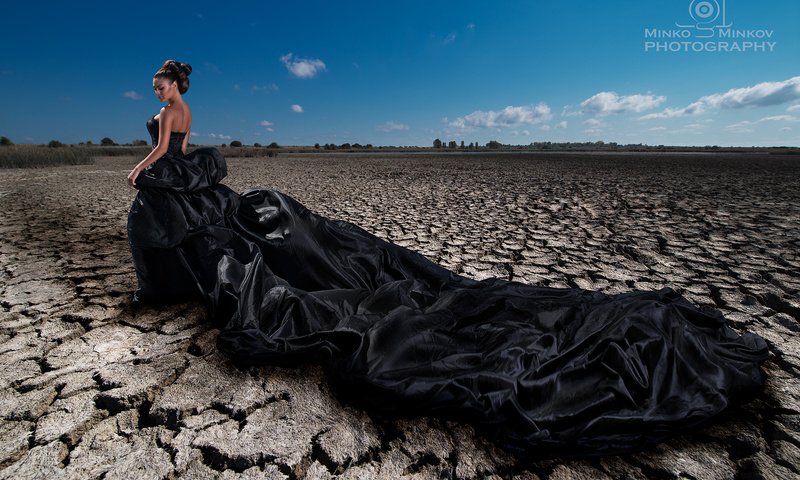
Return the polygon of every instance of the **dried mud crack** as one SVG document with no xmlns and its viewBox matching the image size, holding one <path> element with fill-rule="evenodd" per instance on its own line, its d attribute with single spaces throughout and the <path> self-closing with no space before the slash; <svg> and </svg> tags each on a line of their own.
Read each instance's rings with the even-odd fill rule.
<svg viewBox="0 0 800 480">
<path fill-rule="evenodd" d="M 586 460 L 526 459 L 512 456 L 478 436 L 470 426 L 433 418 L 385 420 L 340 403 L 332 394 L 319 367 L 237 369 L 215 350 L 216 335 L 201 305 L 189 303 L 159 308 L 130 308 L 130 297 L 135 285 L 125 229 L 128 208 L 135 193 L 124 181 L 134 158 L 100 158 L 95 165 L 3 171 L 0 201 L 0 478 L 150 479 L 193 478 L 228 479 L 497 478 L 549 479 L 590 478 L 794 479 L 800 477 L 800 226 L 800 160 L 762 155 L 384 155 L 286 155 L 277 159 L 229 159 L 228 185 L 237 190 L 263 185 L 289 193 L 314 212 L 354 223 L 388 240 L 414 249 L 446 267 L 473 278 L 498 277 L 545 286 L 571 286 L 614 293 L 671 286 L 695 303 L 720 309 L 736 328 L 763 335 L 770 347 L 767 389 L 756 400 L 709 427 L 640 453 Z"/>
</svg>

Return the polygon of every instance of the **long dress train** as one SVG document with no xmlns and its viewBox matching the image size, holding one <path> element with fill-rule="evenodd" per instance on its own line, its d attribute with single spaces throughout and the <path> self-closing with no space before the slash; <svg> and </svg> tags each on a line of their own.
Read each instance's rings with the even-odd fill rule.
<svg viewBox="0 0 800 480">
<path fill-rule="evenodd" d="M 136 178 L 138 191 L 128 217 L 128 234 L 138 282 L 136 301 L 154 303 L 192 297 L 204 298 L 219 329 L 218 348 L 236 362 L 249 365 L 313 362 L 323 365 L 338 397 L 378 415 L 433 415 L 469 422 L 503 448 L 527 456 L 595 456 L 635 451 L 696 428 L 760 393 L 765 380 L 760 365 L 768 355 L 765 340 L 754 334 L 737 335 L 718 310 L 695 306 L 669 288 L 612 295 L 572 288 L 546 288 L 495 278 L 476 281 L 450 271 L 414 251 L 386 241 L 349 222 L 316 215 L 286 193 L 271 189 L 252 189 L 238 194 L 219 182 L 226 176 L 225 158 L 213 147 L 198 148 L 184 156 L 179 149 L 183 134 L 172 133 L 168 153 Z M 152 118 L 147 124 L 155 143 L 158 128 Z"/>
</svg>

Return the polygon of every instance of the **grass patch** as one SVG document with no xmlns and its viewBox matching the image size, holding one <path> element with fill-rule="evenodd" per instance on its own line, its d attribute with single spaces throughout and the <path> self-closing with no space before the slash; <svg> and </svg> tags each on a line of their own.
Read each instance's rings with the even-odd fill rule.
<svg viewBox="0 0 800 480">
<path fill-rule="evenodd" d="M 24 144 L 0 146 L 0 168 L 29 168 L 46 167 L 62 165 L 81 165 L 94 163 L 94 157 L 109 156 L 131 156 L 145 158 L 153 149 L 150 145 L 136 146 L 65 145 L 51 142 L 52 146 Z M 215 147 L 226 157 L 273 157 L 278 155 L 277 149 L 269 147 Z M 206 145 L 194 145 L 189 147 L 188 152 Z"/>
<path fill-rule="evenodd" d="M 36 145 L 22 144 L 20 145 L 8 145 L 0 147 L 0 168 L 37 168 L 64 165 L 82 165 L 94 163 L 94 157 L 103 156 L 139 156 L 143 158 L 150 152 L 151 148 L 146 146 L 129 147 L 125 146 L 69 146 L 51 147 L 44 145 Z"/>
<path fill-rule="evenodd" d="M 9 146 L 0 147 L 0 168 L 28 168 L 45 167 L 61 165 L 74 165 L 89 164 L 93 163 L 92 155 L 85 149 L 80 148 L 64 147 L 51 148 L 51 147 L 36 145 L 13 145 Z"/>
</svg>

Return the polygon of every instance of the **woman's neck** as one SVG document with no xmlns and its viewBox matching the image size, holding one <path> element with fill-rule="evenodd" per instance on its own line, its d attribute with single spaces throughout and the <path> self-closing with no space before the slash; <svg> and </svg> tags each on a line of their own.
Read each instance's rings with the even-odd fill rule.
<svg viewBox="0 0 800 480">
<path fill-rule="evenodd" d="M 178 97 L 178 98 L 170 100 L 168 100 L 168 104 L 167 106 L 171 107 L 175 105 L 184 103 L 180 97 Z"/>
</svg>

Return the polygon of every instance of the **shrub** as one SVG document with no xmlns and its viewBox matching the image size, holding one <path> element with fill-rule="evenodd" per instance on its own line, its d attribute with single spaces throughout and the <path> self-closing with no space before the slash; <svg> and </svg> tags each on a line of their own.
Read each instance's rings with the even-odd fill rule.
<svg viewBox="0 0 800 480">
<path fill-rule="evenodd" d="M 0 137 L 0 145 L 5 146 L 9 146 L 13 145 L 13 142 L 7 137 L 4 136 Z"/>
<path fill-rule="evenodd" d="M 52 140 L 48 143 L 48 147 L 53 148 L 63 147 L 63 145 L 60 141 L 56 140 Z"/>
<path fill-rule="evenodd" d="M 104 146 L 112 146 L 117 144 L 112 140 L 112 139 L 108 137 L 105 137 L 101 139 L 101 145 Z"/>
<path fill-rule="evenodd" d="M 234 140 L 230 142 L 230 146 L 233 147 L 242 147 L 242 142 L 237 140 Z"/>
</svg>

